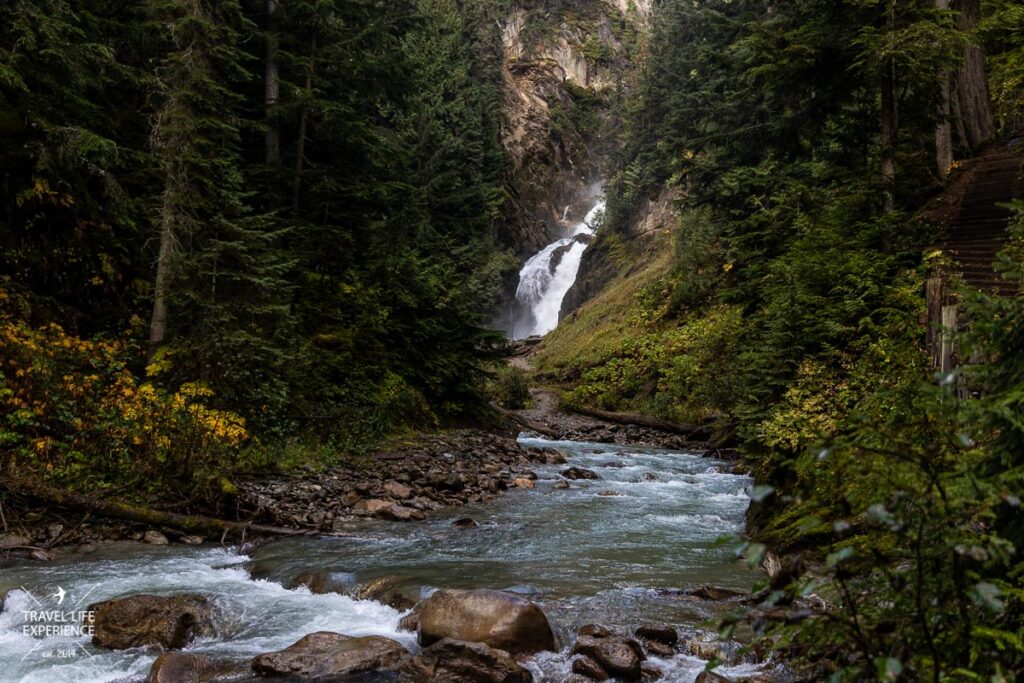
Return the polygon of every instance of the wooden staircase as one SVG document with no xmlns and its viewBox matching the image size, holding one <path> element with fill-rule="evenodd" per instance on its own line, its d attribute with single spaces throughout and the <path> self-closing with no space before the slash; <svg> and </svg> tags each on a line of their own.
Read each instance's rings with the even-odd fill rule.
<svg viewBox="0 0 1024 683">
<path fill-rule="evenodd" d="M 943 226 L 945 235 L 939 247 L 953 259 L 951 274 L 957 274 L 967 286 L 982 291 L 1003 295 L 1011 295 L 1017 292 L 1016 284 L 1002 278 L 994 269 L 997 253 L 1004 248 L 1008 240 L 1008 228 L 1012 215 L 1011 209 L 1001 206 L 1019 196 L 1021 188 L 1021 176 L 1024 159 L 1003 147 L 992 147 L 979 156 L 963 163 L 961 167 L 963 173 L 970 174 L 955 217 Z"/>
<path fill-rule="evenodd" d="M 945 373 L 950 372 L 965 360 L 956 358 L 953 337 L 948 331 L 959 329 L 963 323 L 955 283 L 960 282 L 970 288 L 999 296 L 1015 296 L 1018 292 L 1018 283 L 1003 278 L 996 270 L 997 255 L 1008 243 L 1012 211 L 1004 205 L 1021 195 L 1024 159 L 1004 144 L 992 144 L 979 152 L 978 156 L 959 164 L 958 171 L 948 188 L 921 214 L 921 218 L 939 225 L 942 236 L 937 247 L 949 257 L 950 264 L 933 272 L 928 278 L 926 291 L 928 326 L 927 345 L 935 366 Z"/>
</svg>

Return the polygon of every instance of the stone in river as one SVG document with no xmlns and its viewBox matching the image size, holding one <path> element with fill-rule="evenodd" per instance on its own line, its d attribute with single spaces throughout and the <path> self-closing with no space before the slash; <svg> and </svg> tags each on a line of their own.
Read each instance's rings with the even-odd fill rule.
<svg viewBox="0 0 1024 683">
<path fill-rule="evenodd" d="M 553 488 L 558 489 L 569 489 L 570 485 L 568 481 L 562 480 L 558 480 L 553 486 Z"/>
<path fill-rule="evenodd" d="M 389 606 L 400 611 L 411 609 L 416 603 L 419 593 L 419 588 L 409 584 L 409 577 L 402 575 L 384 575 L 369 580 L 361 584 L 355 594 L 358 599 L 373 600 Z"/>
<path fill-rule="evenodd" d="M 475 590 L 439 590 L 423 603 L 418 632 L 420 645 L 427 646 L 445 638 L 480 643 L 515 654 L 555 649 L 554 635 L 543 611 L 535 604 L 521 597 L 496 590 L 479 589 Z"/>
<path fill-rule="evenodd" d="M 660 679 L 664 674 L 663 670 L 659 667 L 650 662 L 645 661 L 641 665 L 641 673 L 643 681 L 650 681 Z"/>
<path fill-rule="evenodd" d="M 407 659 L 401 668 L 398 679 L 400 683 L 532 683 L 532 674 L 518 663 L 508 652 L 479 643 L 460 641 L 446 638 L 423 650 L 418 656 Z"/>
<path fill-rule="evenodd" d="M 348 594 L 354 589 L 350 574 L 342 572 L 317 571 L 302 572 L 294 578 L 293 586 L 306 586 L 313 594 L 327 594 L 331 593 Z"/>
<path fill-rule="evenodd" d="M 411 612 L 400 619 L 396 630 L 412 632 L 417 632 L 419 625 L 419 611 L 414 608 Z"/>
<path fill-rule="evenodd" d="M 745 595 L 745 592 L 708 585 L 694 589 L 690 589 L 683 592 L 686 595 L 706 600 L 717 601 L 727 600 Z"/>
<path fill-rule="evenodd" d="M 639 647 L 625 640 L 613 638 L 601 639 L 594 652 L 594 657 L 599 664 L 612 675 L 628 680 L 635 680 L 640 678 L 641 674 L 640 666 L 645 657 Z"/>
<path fill-rule="evenodd" d="M 252 660 L 252 671 L 261 676 L 274 676 L 313 680 L 346 676 L 373 671 L 392 670 L 399 665 L 407 653 L 404 647 L 396 641 L 379 636 L 353 637 L 331 632 L 317 632 L 308 635 L 283 650 L 259 655 Z"/>
<path fill-rule="evenodd" d="M 146 543 L 156 545 L 168 545 L 169 542 L 165 535 L 155 530 L 150 530 L 145 532 L 142 540 Z"/>
<path fill-rule="evenodd" d="M 674 656 L 675 652 L 673 647 L 666 643 L 655 640 L 645 640 L 643 644 L 647 653 L 659 657 L 666 658 Z"/>
<path fill-rule="evenodd" d="M 550 465 L 559 464 L 564 464 L 568 461 L 566 457 L 563 453 L 556 451 L 551 451 L 545 454 L 545 463 Z"/>
<path fill-rule="evenodd" d="M 639 643 L 630 639 L 615 637 L 598 638 L 584 635 L 579 638 L 572 649 L 572 654 L 581 654 L 592 658 L 605 670 L 611 675 L 627 680 L 638 680 L 641 675 L 640 666 L 645 656 Z"/>
<path fill-rule="evenodd" d="M 596 480 L 601 478 L 597 473 L 591 470 L 574 466 L 562 471 L 561 475 L 567 479 L 574 480 L 585 479 Z"/>
<path fill-rule="evenodd" d="M 702 671 L 695 680 L 695 683 L 733 683 L 731 679 L 711 671 Z"/>
<path fill-rule="evenodd" d="M 708 634 L 704 634 L 688 641 L 686 648 L 690 654 L 701 659 L 708 660 L 716 659 L 722 661 L 728 661 L 730 657 L 729 653 L 723 648 L 722 644 L 715 636 Z"/>
<path fill-rule="evenodd" d="M 592 680 L 601 681 L 607 680 L 610 677 L 607 671 L 591 658 L 584 656 L 580 656 L 573 661 L 572 668 L 573 672 L 584 676 Z"/>
<path fill-rule="evenodd" d="M 395 480 L 390 480 L 384 484 L 384 489 L 388 494 L 394 498 L 402 500 L 410 498 L 413 494 L 412 488 Z"/>
<path fill-rule="evenodd" d="M 150 670 L 148 683 L 214 683 L 225 680 L 234 680 L 244 677 L 245 673 L 238 663 L 216 661 L 205 655 L 168 652 L 159 656 Z"/>
<path fill-rule="evenodd" d="M 612 636 L 613 632 L 606 626 L 599 624 L 587 624 L 579 628 L 578 634 L 582 636 L 589 636 L 597 638 L 603 638 Z"/>
<path fill-rule="evenodd" d="M 453 527 L 465 529 L 468 528 L 474 528 L 479 526 L 478 522 L 471 518 L 467 517 L 463 517 L 455 520 L 452 524 Z"/>
<path fill-rule="evenodd" d="M 389 505 L 376 511 L 375 515 L 380 518 L 395 521 L 403 521 L 422 520 L 427 517 L 422 511 L 395 503 Z"/>
<path fill-rule="evenodd" d="M 519 477 L 512 480 L 512 486 L 516 488 L 534 488 L 535 484 L 533 480 L 525 477 Z"/>
<path fill-rule="evenodd" d="M 123 649 L 146 646 L 157 646 L 167 649 L 180 649 L 196 638 L 215 635 L 213 609 L 205 596 L 185 594 L 172 596 L 138 595 L 106 601 L 89 606 L 86 610 L 92 613 L 91 622 L 94 628 L 93 643 L 98 647 L 110 649 Z"/>
<path fill-rule="evenodd" d="M 380 499 L 369 499 L 367 500 L 360 500 L 353 506 L 352 513 L 363 516 L 371 516 L 375 515 L 380 511 L 395 504 L 391 501 Z"/>
<path fill-rule="evenodd" d="M 644 624 L 635 629 L 635 635 L 643 639 L 652 640 L 671 645 L 675 644 L 679 641 L 678 633 L 674 627 L 668 624 Z"/>
</svg>

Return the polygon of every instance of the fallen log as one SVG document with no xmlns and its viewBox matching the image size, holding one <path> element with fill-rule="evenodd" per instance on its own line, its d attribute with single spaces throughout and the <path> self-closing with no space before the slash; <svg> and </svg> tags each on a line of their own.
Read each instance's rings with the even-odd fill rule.
<svg viewBox="0 0 1024 683">
<path fill-rule="evenodd" d="M 85 511 L 104 517 L 146 524 L 157 527 L 166 527 L 189 533 L 202 534 L 208 536 L 233 536 L 244 537 L 251 534 L 273 536 L 315 535 L 314 530 L 277 527 L 251 523 L 226 520 L 200 515 L 189 515 L 152 509 L 118 501 L 104 500 L 42 484 L 32 483 L 19 479 L 5 482 L 5 487 L 13 493 L 25 494 L 48 503 Z"/>
<path fill-rule="evenodd" d="M 543 424 L 522 415 L 515 411 L 509 410 L 493 402 L 489 404 L 495 412 L 527 429 L 555 439 L 560 438 L 561 434 Z"/>
<path fill-rule="evenodd" d="M 712 429 L 708 426 L 679 423 L 672 422 L 648 415 L 616 412 L 586 407 L 572 407 L 566 409 L 572 412 L 610 422 L 621 424 L 642 426 L 664 431 L 690 436 L 700 434 L 709 435 Z"/>
</svg>

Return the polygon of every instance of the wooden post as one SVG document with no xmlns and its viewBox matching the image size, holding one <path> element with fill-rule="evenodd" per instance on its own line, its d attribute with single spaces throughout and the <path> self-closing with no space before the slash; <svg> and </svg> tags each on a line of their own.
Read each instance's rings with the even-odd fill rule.
<svg viewBox="0 0 1024 683">
<path fill-rule="evenodd" d="M 942 272 L 933 272 L 926 281 L 926 349 L 934 368 L 938 368 L 941 363 L 942 314 L 942 307 L 944 296 L 944 278 Z"/>
<path fill-rule="evenodd" d="M 950 305 L 943 305 L 941 311 L 942 335 L 941 340 L 940 371 L 946 376 L 954 370 L 954 337 L 957 330 L 958 316 L 957 305 L 954 304 Z"/>
</svg>

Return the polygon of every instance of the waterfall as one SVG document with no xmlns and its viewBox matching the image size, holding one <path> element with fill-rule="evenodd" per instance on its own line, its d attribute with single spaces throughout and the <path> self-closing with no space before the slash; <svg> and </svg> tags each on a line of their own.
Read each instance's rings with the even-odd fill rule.
<svg viewBox="0 0 1024 683">
<path fill-rule="evenodd" d="M 512 331 L 512 338 L 521 339 L 529 336 L 546 334 L 557 326 L 563 299 L 575 281 L 583 254 L 593 237 L 603 217 L 605 204 L 600 200 L 587 214 L 584 221 L 571 227 L 568 235 L 549 244 L 529 259 L 521 269 L 516 298 L 520 313 Z"/>
</svg>

